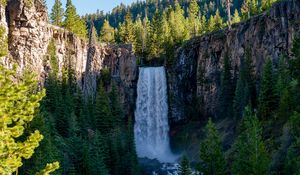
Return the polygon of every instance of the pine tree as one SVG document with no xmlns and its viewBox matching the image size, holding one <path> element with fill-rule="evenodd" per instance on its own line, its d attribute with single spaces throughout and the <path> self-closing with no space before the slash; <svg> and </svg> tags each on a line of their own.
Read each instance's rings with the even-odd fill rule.
<svg viewBox="0 0 300 175">
<path fill-rule="evenodd" d="M 176 0 L 175 3 L 175 9 L 170 11 L 169 18 L 169 22 L 171 30 L 171 34 L 174 42 L 176 44 L 180 44 L 184 41 L 189 38 L 189 34 L 187 22 L 184 16 L 184 12 L 180 5 L 178 1 Z"/>
<path fill-rule="evenodd" d="M 298 112 L 294 112 L 294 113 L 290 118 L 288 123 L 289 125 L 292 142 L 288 149 L 287 155 L 286 156 L 286 160 L 284 170 L 285 174 L 298 175 L 300 174 L 300 152 L 299 154 L 300 146 L 300 116 Z"/>
<path fill-rule="evenodd" d="M 207 21 L 205 16 L 203 16 L 205 15 L 201 16 L 199 26 L 199 34 L 202 35 L 206 33 L 207 31 L 208 26 L 207 25 Z"/>
<path fill-rule="evenodd" d="M 122 38 L 122 42 L 129 44 L 133 44 L 134 42 L 133 28 L 132 17 L 130 12 L 128 12 L 125 17 L 124 28 L 124 32 Z"/>
<path fill-rule="evenodd" d="M 112 28 L 107 20 L 105 20 L 101 30 L 100 33 L 100 40 L 103 42 L 109 43 L 113 43 L 114 41 L 114 29 Z"/>
<path fill-rule="evenodd" d="M 125 162 L 125 167 L 127 167 L 128 173 L 130 175 L 134 175 L 139 174 L 138 160 L 137 157 L 135 142 L 134 137 L 134 130 L 132 118 L 130 115 L 128 118 L 127 132 L 126 135 L 126 141 L 127 141 L 125 150 L 127 151 L 126 154 L 125 159 L 123 158 L 124 159 L 126 163 Z"/>
<path fill-rule="evenodd" d="M 215 26 L 214 30 L 219 30 L 223 28 L 225 26 L 222 18 L 220 14 L 220 12 L 221 11 L 217 10 L 215 16 L 214 15 L 215 22 Z"/>
<path fill-rule="evenodd" d="M 134 27 L 133 25 L 134 33 L 133 31 L 135 38 L 135 50 L 137 55 L 139 56 L 143 56 L 144 54 L 144 44 L 146 40 L 145 33 L 143 32 L 145 32 L 142 20 L 141 19 L 140 15 L 138 15 L 136 21 L 134 23 Z"/>
<path fill-rule="evenodd" d="M 112 83 L 112 89 L 109 95 L 111 109 L 111 113 L 113 122 L 113 126 L 119 126 L 123 118 L 123 113 L 121 104 L 119 99 L 120 97 L 118 93 L 117 92 L 117 88 L 115 84 L 116 83 Z"/>
<path fill-rule="evenodd" d="M 0 174 L 12 174 L 18 171 L 18 168 L 22 166 L 22 159 L 29 159 L 33 155 L 35 148 L 39 147 L 39 142 L 44 138 L 37 129 L 27 137 L 25 141 L 21 141 L 20 138 L 24 133 L 25 126 L 31 122 L 34 116 L 35 109 L 39 107 L 39 103 L 46 93 L 43 91 L 37 93 L 37 82 L 32 74 L 26 73 L 21 77 L 17 76 L 16 69 L 10 70 L 5 69 L 1 64 L 0 69 L 0 110 L 0 114 L 1 118 L 0 123 L 0 170 Z M 54 164 L 50 164 L 54 167 L 46 167 L 51 168 L 50 172 L 51 171 L 57 168 L 58 163 Z M 16 77 L 18 77 L 20 81 L 14 81 Z"/>
<path fill-rule="evenodd" d="M 232 20 L 232 24 L 237 23 L 239 23 L 241 20 L 238 10 L 236 9 L 234 13 L 233 19 Z"/>
<path fill-rule="evenodd" d="M 161 44 L 160 36 L 164 34 L 163 33 L 161 29 L 161 17 L 158 11 L 159 10 L 157 10 L 152 20 L 150 30 L 149 39 L 147 40 L 148 42 L 148 59 L 159 58 L 162 53 L 162 42 Z"/>
<path fill-rule="evenodd" d="M 70 31 L 74 33 L 80 37 L 85 38 L 87 37 L 87 33 L 85 21 L 81 20 L 76 11 L 76 10 L 75 6 L 72 4 L 72 0 L 67 0 L 65 16 L 64 27 Z"/>
<path fill-rule="evenodd" d="M 236 87 L 234 99 L 233 103 L 234 117 L 238 120 L 242 115 L 244 109 L 249 103 L 253 109 L 256 105 L 256 90 L 255 85 L 254 70 L 252 60 L 252 58 L 248 49 L 246 49 L 245 59 L 241 61 L 239 76 Z"/>
<path fill-rule="evenodd" d="M 188 11 L 188 16 L 189 16 L 188 18 L 190 27 L 189 29 L 191 32 L 191 36 L 195 36 L 200 32 L 198 31 L 199 25 L 199 20 L 198 16 L 199 12 L 199 6 L 196 0 L 192 0 L 190 3 Z"/>
<path fill-rule="evenodd" d="M 211 15 L 208 21 L 207 28 L 208 32 L 210 32 L 214 31 L 216 27 L 214 26 L 216 26 L 216 22 L 214 17 L 215 16 Z"/>
<path fill-rule="evenodd" d="M 234 95 L 233 78 L 231 72 L 231 63 L 229 58 L 227 54 L 226 55 L 224 59 L 224 65 L 221 78 L 221 83 L 219 101 L 220 109 L 220 113 L 222 116 L 223 117 L 231 117 L 232 115 L 232 107 Z"/>
<path fill-rule="evenodd" d="M 51 18 L 50 16 L 52 24 L 59 26 L 62 26 L 63 24 L 64 10 L 62 6 L 61 0 L 55 0 L 54 6 L 52 7 Z"/>
<path fill-rule="evenodd" d="M 84 160 L 84 165 L 85 163 L 87 173 L 85 174 L 94 175 L 108 175 L 108 171 L 106 166 L 105 164 L 105 160 L 108 158 L 105 156 L 108 156 L 107 149 L 104 137 L 98 132 L 100 131 L 96 131 L 88 143 L 86 154 Z"/>
<path fill-rule="evenodd" d="M 102 134 L 106 133 L 111 130 L 112 124 L 111 110 L 110 109 L 109 100 L 106 93 L 104 88 L 103 83 L 100 83 L 98 91 L 96 98 L 95 111 L 95 116 L 96 124 L 97 128 L 100 132 Z"/>
<path fill-rule="evenodd" d="M 179 175 L 192 175 L 192 171 L 190 167 L 190 163 L 187 157 L 185 156 L 183 156 L 181 160 L 179 171 Z"/>
<path fill-rule="evenodd" d="M 271 117 L 273 113 L 276 108 L 277 104 L 277 100 L 275 88 L 273 88 L 275 83 L 274 80 L 273 70 L 272 65 L 272 61 L 269 59 L 268 59 L 264 67 L 262 77 L 260 91 L 259 96 L 258 115 L 260 119 L 265 120 L 266 120 Z"/>
<path fill-rule="evenodd" d="M 204 172 L 204 174 L 225 175 L 226 173 L 226 164 L 223 151 L 222 150 L 222 145 L 221 140 L 215 125 L 214 124 L 210 118 L 206 126 L 206 134 L 207 134 L 205 139 L 202 144 L 201 142 L 200 153 L 200 158 L 203 162 L 201 166 L 200 167 L 200 172 Z"/>
<path fill-rule="evenodd" d="M 246 107 L 244 114 L 240 132 L 240 134 L 236 141 L 234 145 L 235 150 L 232 171 L 233 174 L 238 175 L 250 175 L 248 174 L 257 175 L 267 175 L 268 173 L 269 160 L 269 156 L 264 143 L 262 139 L 262 129 L 260 125 L 259 121 L 256 116 L 251 111 L 249 107 Z"/>
</svg>

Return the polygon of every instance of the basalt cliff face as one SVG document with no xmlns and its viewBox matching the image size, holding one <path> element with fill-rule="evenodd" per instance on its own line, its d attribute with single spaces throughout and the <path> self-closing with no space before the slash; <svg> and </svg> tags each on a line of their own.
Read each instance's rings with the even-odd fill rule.
<svg viewBox="0 0 300 175">
<path fill-rule="evenodd" d="M 249 49 L 255 68 L 255 72 L 258 82 L 262 70 L 263 64 L 267 58 L 271 58 L 274 64 L 278 63 L 279 58 L 282 53 L 290 54 L 290 50 L 292 45 L 293 39 L 300 30 L 300 0 L 288 0 L 274 4 L 270 10 L 260 15 L 253 17 L 247 21 L 233 25 L 232 28 L 214 32 L 204 36 L 195 38 L 190 41 L 177 51 L 175 59 L 175 64 L 168 70 L 170 102 L 170 116 L 172 121 L 177 121 L 198 113 L 202 116 L 208 117 L 209 116 L 218 117 L 218 108 L 217 103 L 220 84 L 220 77 L 225 54 L 228 54 L 231 61 L 233 70 L 238 74 L 240 63 L 245 57 L 246 49 Z M 192 110 L 193 114 L 190 113 Z"/>
<path fill-rule="evenodd" d="M 56 54 L 60 72 L 64 66 L 69 65 L 74 69 L 76 75 L 78 86 L 82 88 L 83 92 L 86 96 L 95 94 L 97 86 L 97 80 L 101 75 L 101 71 L 104 67 L 108 69 L 112 78 L 117 85 L 118 90 L 121 95 L 121 101 L 124 105 L 126 114 L 132 113 L 134 107 L 137 72 L 136 59 L 133 53 L 130 45 L 114 45 L 102 44 L 95 42 L 90 42 L 80 38 L 62 28 L 49 24 L 48 19 L 47 10 L 42 4 L 40 0 L 32 0 L 32 2 L 24 0 L 9 0 L 6 8 L 0 5 L 0 24 L 5 28 L 8 39 L 9 52 L 8 57 L 1 59 L 7 67 L 11 67 L 11 65 L 16 63 L 19 71 L 23 71 L 24 69 L 28 69 L 36 73 L 41 83 L 43 83 L 51 69 L 49 57 L 47 54 L 47 49 L 50 41 L 54 41 L 56 48 Z"/>
</svg>

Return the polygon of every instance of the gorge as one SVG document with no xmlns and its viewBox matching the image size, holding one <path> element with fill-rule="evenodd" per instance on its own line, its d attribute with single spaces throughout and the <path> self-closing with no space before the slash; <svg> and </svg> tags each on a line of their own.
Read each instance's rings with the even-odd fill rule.
<svg viewBox="0 0 300 175">
<path fill-rule="evenodd" d="M 37 149 L 38 153 L 33 162 L 26 160 L 20 174 L 31 174 L 47 160 L 60 160 L 62 168 L 56 174 L 69 174 L 126 175 L 153 174 L 153 172 L 164 175 L 169 172 L 168 166 L 172 165 L 170 172 L 177 173 L 180 160 L 202 172 L 208 167 L 204 155 L 208 157 L 215 153 L 210 160 L 221 163 L 225 168 L 222 175 L 248 167 L 234 165 L 235 154 L 241 150 L 246 150 L 252 146 L 247 146 L 253 140 L 257 139 L 263 159 L 258 159 L 256 163 L 260 161 L 270 161 L 263 169 L 271 173 L 288 171 L 290 166 L 284 164 L 290 157 L 299 155 L 298 125 L 300 109 L 297 102 L 299 96 L 298 56 L 300 52 L 295 41 L 300 30 L 300 0 L 285 0 L 274 3 L 268 10 L 225 28 L 192 37 L 179 44 L 175 44 L 171 55 L 163 55 L 161 59 L 154 57 L 146 62 L 136 51 L 138 47 L 144 47 L 144 41 L 124 44 L 120 43 L 99 42 L 98 31 L 94 30 L 93 22 L 88 23 L 88 38 L 79 37 L 65 28 L 50 24 L 47 10 L 41 0 L 31 0 L 32 4 L 28 6 L 28 0 L 9 0 L 6 5 L 0 4 L 0 20 L 1 30 L 0 39 L 7 40 L 8 54 L 1 56 L 0 64 L 9 70 L 16 66 L 17 77 L 28 71 L 37 75 L 38 87 L 31 91 L 36 91 L 45 88 L 46 92 L 32 125 L 24 126 L 26 132 L 38 130 L 45 134 L 45 141 L 41 143 L 41 149 Z M 233 114 L 239 99 L 246 101 L 239 114 Z M 242 133 L 244 128 L 247 133 L 255 134 L 255 139 L 250 139 Z M 42 158 L 45 150 L 52 153 Z M 223 159 L 213 158 L 224 154 Z M 115 32 L 123 30 L 121 25 Z M 184 22 L 189 21 L 182 14 Z M 245 155 L 252 153 L 250 149 Z M 255 175 L 267 174 L 259 172 Z M 216 147 L 205 146 L 211 144 Z M 29 166 L 31 171 L 26 171 Z"/>
</svg>

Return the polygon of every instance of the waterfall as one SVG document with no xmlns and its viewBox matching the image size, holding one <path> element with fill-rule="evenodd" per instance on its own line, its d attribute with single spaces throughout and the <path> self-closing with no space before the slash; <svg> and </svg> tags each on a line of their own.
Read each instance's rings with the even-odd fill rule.
<svg viewBox="0 0 300 175">
<path fill-rule="evenodd" d="M 152 159 L 157 159 L 162 162 L 171 162 L 175 161 L 175 157 L 172 153 L 170 149 L 168 131 L 169 133 L 168 114 L 167 91 L 166 73 L 164 67 L 149 67 L 147 68 L 140 68 L 139 73 L 139 78 L 137 88 L 137 96 L 135 116 L 135 124 L 134 128 L 135 140 L 137 151 L 138 157 L 146 157 Z"/>
</svg>

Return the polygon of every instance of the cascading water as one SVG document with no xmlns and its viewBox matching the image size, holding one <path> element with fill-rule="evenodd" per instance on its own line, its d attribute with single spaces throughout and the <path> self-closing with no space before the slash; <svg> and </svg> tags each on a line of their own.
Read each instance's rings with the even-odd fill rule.
<svg viewBox="0 0 300 175">
<path fill-rule="evenodd" d="M 137 98 L 135 116 L 135 123 L 134 130 L 137 153 L 139 157 L 146 157 L 152 159 L 157 159 L 161 162 L 171 162 L 175 161 L 175 157 L 170 150 L 169 139 L 168 109 L 167 98 L 167 88 L 166 75 L 164 67 L 148 67 L 146 68 L 140 68 L 139 73 L 139 78 L 137 88 Z"/>
</svg>

